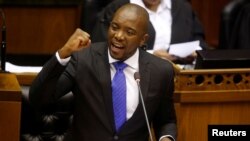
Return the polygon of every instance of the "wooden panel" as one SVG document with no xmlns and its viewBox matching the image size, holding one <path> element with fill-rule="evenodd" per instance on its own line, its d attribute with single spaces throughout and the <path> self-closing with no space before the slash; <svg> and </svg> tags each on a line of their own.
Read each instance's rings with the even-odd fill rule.
<svg viewBox="0 0 250 141">
<path fill-rule="evenodd" d="M 191 3 L 194 10 L 201 21 L 203 25 L 205 32 L 206 38 L 206 42 L 207 40 L 208 44 L 214 47 L 216 47 L 218 46 L 219 36 L 219 29 L 221 12 L 225 5 L 229 3 L 232 0 L 190 0 Z"/>
<path fill-rule="evenodd" d="M 38 73 L 16 73 L 16 76 L 18 81 L 20 85 L 27 85 L 27 86 L 31 85 L 37 74 Z"/>
<path fill-rule="evenodd" d="M 219 69 L 189 70 L 181 70 L 179 73 L 177 70 L 178 75 L 176 76 L 175 83 L 175 87 L 176 91 L 189 91 L 194 92 L 201 91 L 205 91 L 209 92 L 214 91 L 235 91 L 246 90 L 246 89 L 250 90 L 250 69 L 246 68 L 244 69 Z"/>
<path fill-rule="evenodd" d="M 250 69 L 220 69 L 198 70 L 179 70 L 176 66 L 175 70 L 176 74 L 175 81 L 175 90 L 174 94 L 175 102 L 175 107 L 177 116 L 178 136 L 177 141 L 208 141 L 208 125 L 213 124 L 221 125 L 226 124 L 233 125 L 250 124 L 250 104 Z M 19 82 L 23 82 L 27 84 L 29 83 L 21 80 L 25 79 L 29 76 L 31 81 L 36 76 L 33 74 L 18 74 L 18 78 Z M 197 83 L 196 78 L 198 76 L 203 76 L 204 80 Z M 220 76 L 222 79 L 221 81 L 216 78 Z"/>
<path fill-rule="evenodd" d="M 78 6 L 46 6 L 36 6 L 34 7 L 30 6 L 24 7 L 26 6 L 20 6 L 18 7 L 12 6 L 6 7 L 6 5 L 3 9 L 5 13 L 6 18 L 7 36 L 7 53 L 16 54 L 52 54 L 58 49 L 62 47 L 69 37 L 75 30 L 79 25 L 80 15 L 80 7 Z"/>
<path fill-rule="evenodd" d="M 21 106 L 21 102 L 2 101 L 1 101 L 0 102 L 0 139 L 2 141 L 19 141 L 20 135 L 20 124 Z"/>
<path fill-rule="evenodd" d="M 15 74 L 5 73 L 0 73 L 0 101 L 21 101 L 21 88 L 19 84 Z"/>
<path fill-rule="evenodd" d="M 0 140 L 3 141 L 19 141 L 20 126 L 21 108 L 21 89 L 15 75 L 14 74 L 6 73 L 0 73 Z"/>
<path fill-rule="evenodd" d="M 180 111 L 179 110 L 178 131 L 178 137 L 177 141 L 207 141 L 208 139 L 208 125 L 214 124 L 217 125 L 221 125 L 225 124 L 232 125 L 249 125 L 250 121 L 250 112 L 246 112 L 250 110 L 250 102 L 248 101 L 249 102 L 231 103 L 206 103 L 200 104 L 202 103 L 197 103 L 181 104 Z"/>
<path fill-rule="evenodd" d="M 220 69 L 198 70 L 176 70 L 175 87 L 175 106 L 177 111 L 178 127 L 178 137 L 177 141 L 208 141 L 208 125 L 214 124 L 217 125 L 242 125 L 240 124 L 249 125 L 250 123 L 250 112 L 248 112 L 250 109 L 250 69 L 246 68 L 247 69 Z"/>
</svg>

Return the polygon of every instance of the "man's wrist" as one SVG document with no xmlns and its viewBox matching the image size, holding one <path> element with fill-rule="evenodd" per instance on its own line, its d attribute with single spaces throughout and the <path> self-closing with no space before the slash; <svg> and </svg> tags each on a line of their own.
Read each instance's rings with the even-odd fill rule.
<svg viewBox="0 0 250 141">
<path fill-rule="evenodd" d="M 64 66 L 68 63 L 71 57 L 65 58 L 64 59 L 60 58 L 59 54 L 60 53 L 56 52 L 56 57 L 59 63 Z"/>
</svg>

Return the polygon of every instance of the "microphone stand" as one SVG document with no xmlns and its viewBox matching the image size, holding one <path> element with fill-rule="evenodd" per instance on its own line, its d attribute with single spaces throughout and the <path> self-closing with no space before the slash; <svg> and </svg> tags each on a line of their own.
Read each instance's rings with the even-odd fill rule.
<svg viewBox="0 0 250 141">
<path fill-rule="evenodd" d="M 137 83 L 139 91 L 139 93 L 142 105 L 145 116 L 147 126 L 150 138 L 150 141 L 153 141 L 153 137 L 151 132 L 151 128 L 150 127 L 148 118 L 144 102 L 141 90 L 140 83 L 140 76 L 138 72 L 137 72 L 134 74 L 135 78 L 135 79 Z"/>
<path fill-rule="evenodd" d="M 1 15 L 3 20 L 2 33 L 1 49 L 0 55 L 1 57 L 1 61 L 0 59 L 1 63 L 1 71 L 3 71 L 4 73 L 5 69 L 5 65 L 6 59 L 5 61 L 6 57 L 6 30 L 5 19 L 5 15 L 2 9 L 0 9 Z"/>
</svg>

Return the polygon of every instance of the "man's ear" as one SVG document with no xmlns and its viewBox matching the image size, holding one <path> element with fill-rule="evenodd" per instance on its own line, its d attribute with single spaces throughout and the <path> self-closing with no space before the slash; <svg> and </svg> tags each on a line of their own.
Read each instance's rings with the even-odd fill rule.
<svg viewBox="0 0 250 141">
<path fill-rule="evenodd" d="M 146 44 L 148 39 L 149 39 L 149 35 L 148 34 L 144 34 L 142 39 L 140 43 L 140 46 L 142 46 Z"/>
</svg>

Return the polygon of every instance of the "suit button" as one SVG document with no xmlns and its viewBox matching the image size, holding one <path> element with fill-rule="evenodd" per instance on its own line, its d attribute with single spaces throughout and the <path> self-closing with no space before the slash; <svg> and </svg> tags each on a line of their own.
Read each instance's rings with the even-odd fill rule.
<svg viewBox="0 0 250 141">
<path fill-rule="evenodd" d="M 114 140 L 118 140 L 119 138 L 116 134 L 114 137 Z"/>
</svg>

